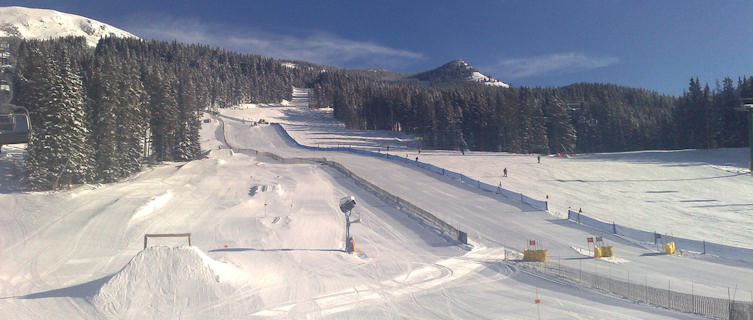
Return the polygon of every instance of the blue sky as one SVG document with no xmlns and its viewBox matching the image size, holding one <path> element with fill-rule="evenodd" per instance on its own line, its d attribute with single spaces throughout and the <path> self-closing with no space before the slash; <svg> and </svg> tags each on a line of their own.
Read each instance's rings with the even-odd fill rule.
<svg viewBox="0 0 753 320">
<path fill-rule="evenodd" d="M 434 68 L 453 59 L 464 59 L 488 75 L 517 86 L 558 86 L 578 82 L 604 82 L 649 89 L 677 96 L 687 88 L 689 77 L 697 77 L 714 87 L 716 81 L 728 76 L 734 78 L 753 74 L 753 1 L 618 1 L 614 0 L 550 1 L 515 0 L 479 1 L 113 1 L 44 1 L 28 0 L 21 2 L 0 1 L 0 4 L 52 9 L 84 16 L 107 23 L 147 39 L 174 40 L 192 43 L 203 43 L 236 51 L 281 58 L 302 60 L 350 68 L 378 67 L 403 72 L 416 72 Z"/>
</svg>

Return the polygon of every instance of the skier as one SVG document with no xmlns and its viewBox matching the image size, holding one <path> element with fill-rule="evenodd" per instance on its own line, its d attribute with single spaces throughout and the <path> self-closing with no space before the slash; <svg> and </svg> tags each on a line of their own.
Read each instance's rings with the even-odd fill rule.
<svg viewBox="0 0 753 320">
<path fill-rule="evenodd" d="M 503 171 L 503 177 L 507 177 L 508 176 L 507 173 L 507 168 L 504 168 Z"/>
<path fill-rule="evenodd" d="M 538 154 L 537 159 L 538 163 L 541 163 L 541 156 L 539 155 Z"/>
</svg>

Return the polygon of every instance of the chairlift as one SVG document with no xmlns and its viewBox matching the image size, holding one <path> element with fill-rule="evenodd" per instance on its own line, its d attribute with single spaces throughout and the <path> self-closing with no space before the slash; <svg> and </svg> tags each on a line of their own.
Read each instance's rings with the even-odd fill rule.
<svg viewBox="0 0 753 320">
<path fill-rule="evenodd" d="M 745 98 L 741 99 L 741 111 L 749 111 L 753 110 L 753 98 Z"/>
<path fill-rule="evenodd" d="M 0 105 L 0 149 L 2 145 L 9 144 L 28 143 L 31 136 L 31 126 L 29 112 L 26 108 L 7 104 Z"/>
</svg>

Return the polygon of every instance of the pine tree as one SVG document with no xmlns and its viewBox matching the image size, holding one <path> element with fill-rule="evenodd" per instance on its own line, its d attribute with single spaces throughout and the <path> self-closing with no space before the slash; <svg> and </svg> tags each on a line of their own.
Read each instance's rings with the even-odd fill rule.
<svg viewBox="0 0 753 320">
<path fill-rule="evenodd" d="M 199 134 L 200 127 L 197 100 L 195 93 L 194 81 L 185 73 L 181 73 L 182 78 L 178 86 L 178 99 L 177 101 L 180 112 L 178 119 L 178 127 L 175 138 L 175 159 L 182 161 L 186 161 L 195 159 L 200 155 Z"/>
<path fill-rule="evenodd" d="M 551 152 L 571 153 L 575 151 L 576 133 L 575 129 L 572 124 L 570 116 L 567 110 L 567 106 L 555 96 L 545 102 L 544 109 L 544 114 L 547 119 L 548 125 L 548 131 L 547 135 L 549 142 L 549 148 Z"/>
<path fill-rule="evenodd" d="M 55 182 L 66 182 L 79 183 L 92 181 L 94 176 L 93 151 L 88 142 L 88 133 L 86 122 L 83 84 L 80 75 L 73 67 L 69 58 L 63 55 L 54 60 L 48 56 L 41 55 L 36 58 L 42 59 L 45 71 L 31 87 L 42 92 L 35 101 L 31 101 L 32 117 L 37 119 L 32 140 L 29 144 L 26 163 L 29 186 L 37 191 L 51 188 Z"/>
<path fill-rule="evenodd" d="M 146 76 L 146 88 L 150 98 L 149 106 L 150 118 L 150 125 L 152 136 L 152 147 L 155 159 L 161 161 L 173 161 L 175 153 L 175 136 L 177 135 L 179 110 L 177 104 L 173 87 L 170 82 L 159 69 L 149 72 Z"/>
</svg>

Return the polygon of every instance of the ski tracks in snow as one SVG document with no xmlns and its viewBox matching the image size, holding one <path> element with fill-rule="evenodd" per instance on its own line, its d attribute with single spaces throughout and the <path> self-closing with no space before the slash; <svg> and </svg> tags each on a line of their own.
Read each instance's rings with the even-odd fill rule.
<svg viewBox="0 0 753 320">
<path fill-rule="evenodd" d="M 300 304 L 305 304 L 309 307 L 312 302 L 319 306 L 318 312 L 323 316 L 339 313 L 356 308 L 361 302 L 370 301 L 392 304 L 395 299 L 406 297 L 411 300 L 414 305 L 422 307 L 416 296 L 437 290 L 444 291 L 444 286 L 487 267 L 485 263 L 492 261 L 499 263 L 504 257 L 504 248 L 491 248 L 477 247 L 464 255 L 421 265 L 399 276 L 376 283 L 362 285 L 336 292 L 327 294 L 305 301 L 281 305 L 255 312 L 251 316 L 268 317 L 277 317 L 289 315 Z M 515 272 L 516 268 L 506 268 L 501 271 L 508 273 L 502 276 L 506 278 Z M 445 293 L 441 293 L 450 301 L 454 300 Z"/>
</svg>

